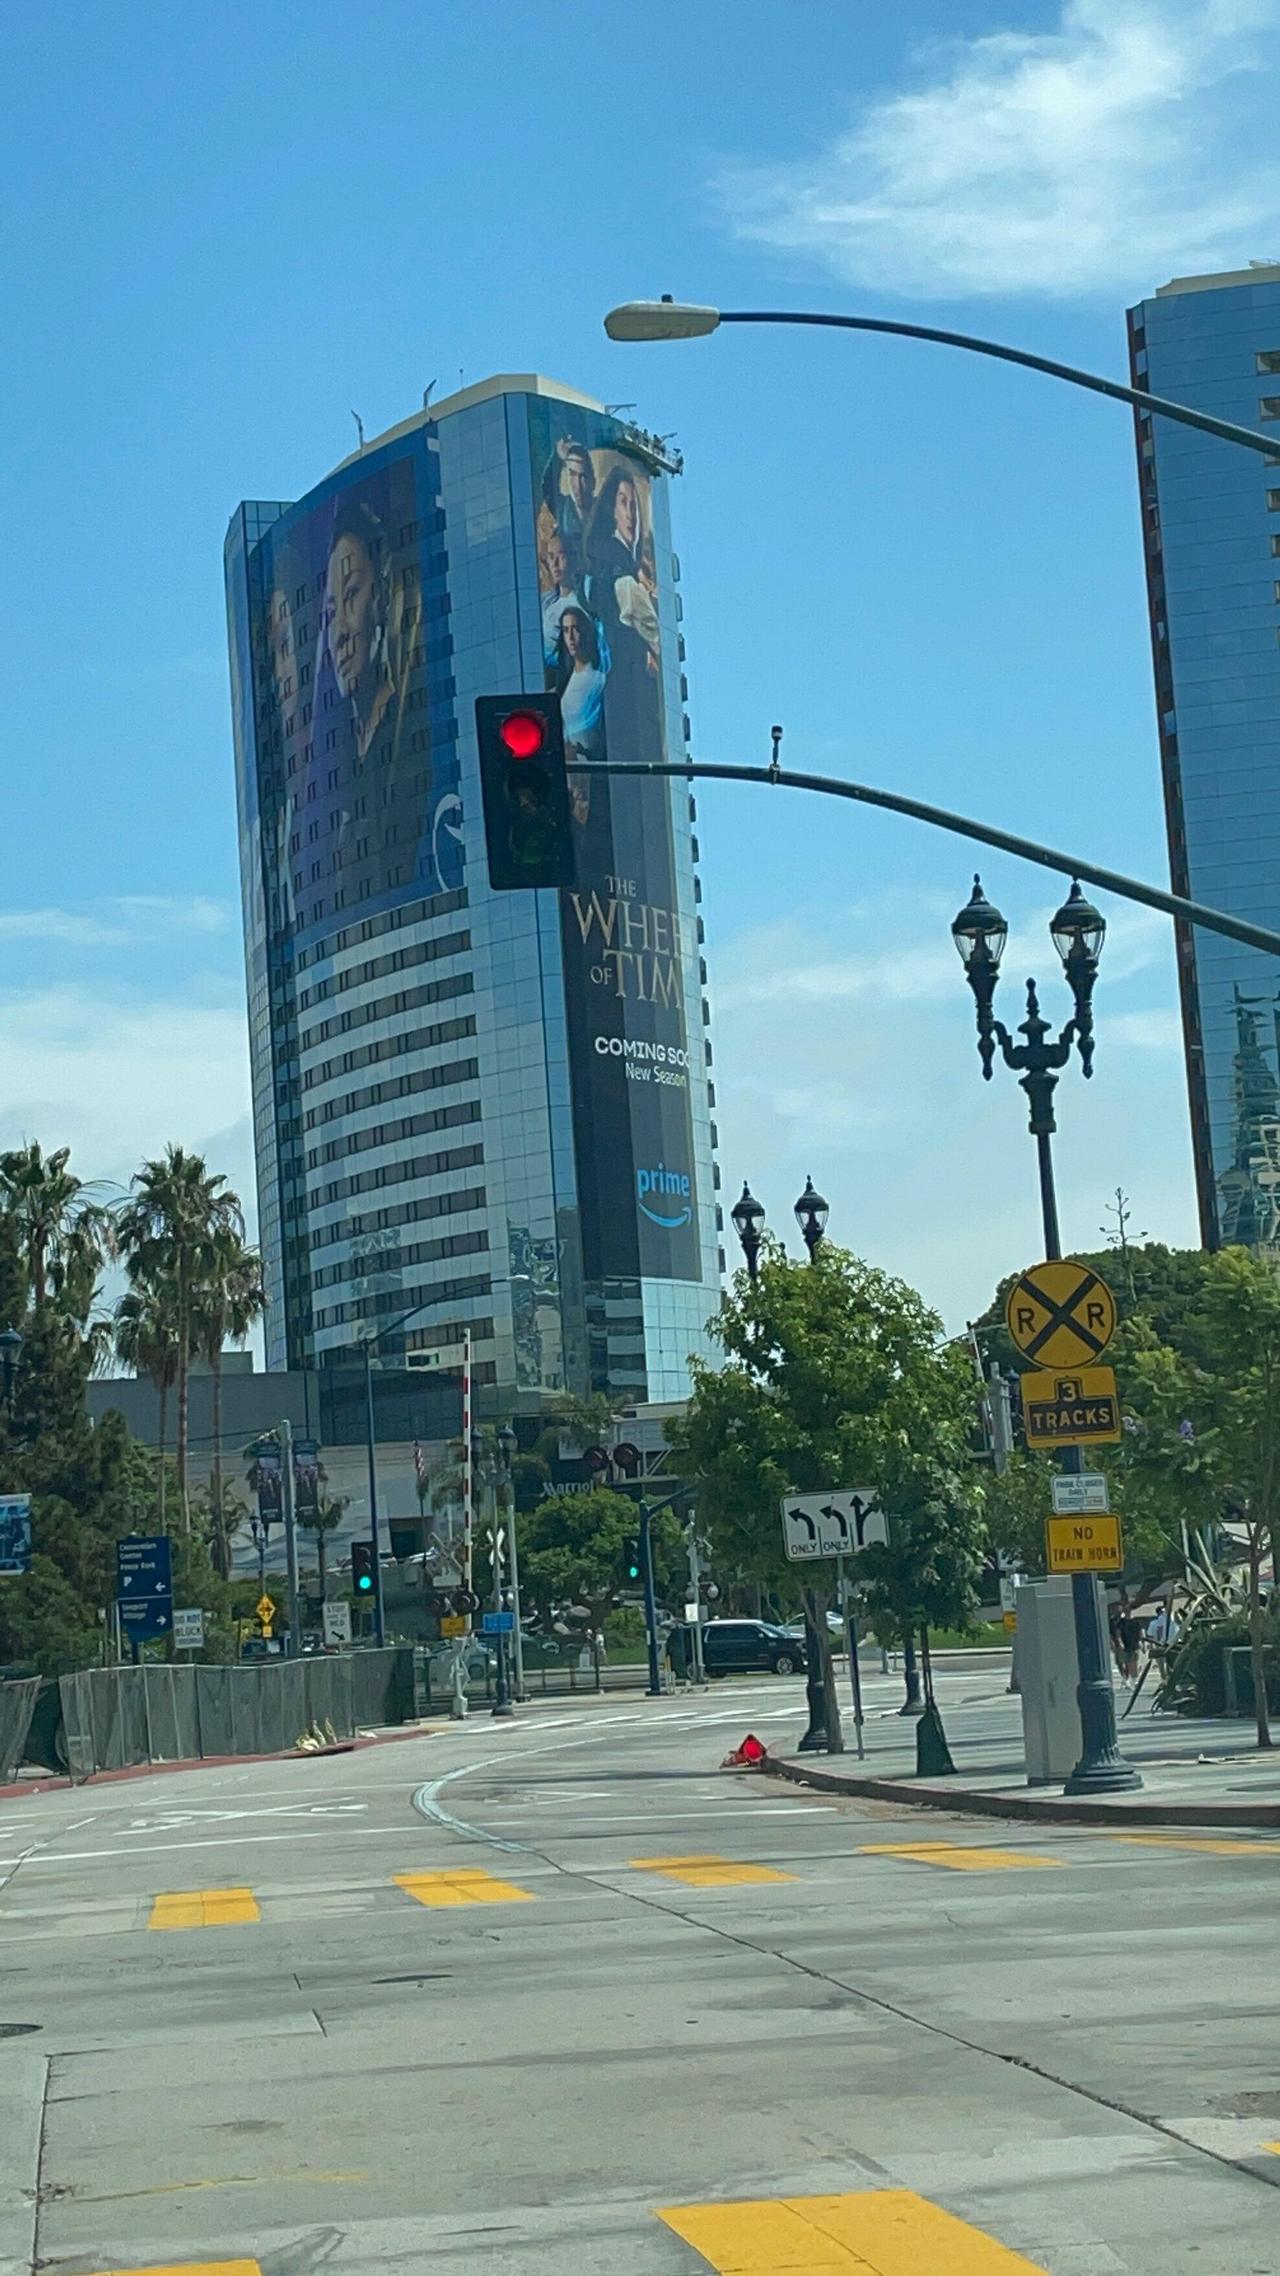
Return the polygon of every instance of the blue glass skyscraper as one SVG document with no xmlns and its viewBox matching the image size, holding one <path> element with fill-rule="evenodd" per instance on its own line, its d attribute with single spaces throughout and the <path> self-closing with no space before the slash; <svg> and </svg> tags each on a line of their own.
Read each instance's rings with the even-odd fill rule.
<svg viewBox="0 0 1280 2276">
<path fill-rule="evenodd" d="M 338 1365 L 368 1335 L 417 1310 L 381 1350 L 453 1358 L 468 1330 L 481 1389 L 528 1413 L 564 1390 L 668 1401 L 688 1391 L 688 1354 L 705 1351 L 722 1262 L 694 803 L 685 784 L 592 773 L 602 758 L 659 759 L 684 753 L 683 611 L 667 510 L 673 463 L 660 443 L 573 390 L 525 376 L 490 379 L 415 415 L 362 447 L 298 503 L 242 504 L 228 530 L 226 565 L 261 1240 L 268 1275 L 268 1365 Z M 493 894 L 487 880 L 475 747 L 476 696 L 556 688 L 575 774 L 575 890 Z"/>
<path fill-rule="evenodd" d="M 1276 420 L 1276 463 L 1166 420 L 1137 415 L 1139 472 L 1172 889 L 1261 924 L 1280 928 L 1280 265 L 1256 264 L 1240 272 L 1175 279 L 1128 313 L 1133 384 L 1253 428 Z M 1280 962 L 1213 935 L 1178 926 L 1178 969 L 1202 1241 L 1208 1247 L 1237 1241 L 1280 1257 Z"/>
</svg>

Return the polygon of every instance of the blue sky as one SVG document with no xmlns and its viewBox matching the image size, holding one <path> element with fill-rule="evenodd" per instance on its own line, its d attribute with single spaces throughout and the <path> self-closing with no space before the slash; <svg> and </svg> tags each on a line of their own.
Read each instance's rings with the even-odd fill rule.
<svg viewBox="0 0 1280 2276">
<path fill-rule="evenodd" d="M 911 790 L 1153 878 L 1165 876 L 1131 433 L 1123 411 L 1039 379 L 918 345 L 751 329 L 680 347 L 611 346 L 600 316 L 630 294 L 915 314 L 1123 374 L 1125 306 L 1173 274 L 1277 252 L 1280 186 L 1273 157 L 1275 0 L 951 0 L 922 4 L 652 0 L 644 10 L 497 0 L 177 8 L 53 0 L 24 23 L 3 153 L 5 354 L 0 369 L 10 539 L 0 552 L 8 672 L 0 940 L 0 1140 L 72 1141 L 81 1173 L 119 1179 L 171 1137 L 201 1147 L 252 1193 L 220 542 L 238 498 L 297 496 L 353 446 L 353 408 L 373 435 L 421 402 L 495 370 L 543 370 L 677 432 L 689 469 L 676 499 L 698 755 L 757 760 L 779 719 L 790 763 Z M 983 1306 L 998 1275 L 1037 1251 L 1034 1164 L 1013 1079 L 982 1086 L 949 919 L 969 886 L 967 849 L 915 826 L 778 793 L 706 788 L 700 797 L 726 1188 L 748 1176 L 778 1223 L 810 1171 L 832 1200 L 832 1233 L 920 1284 L 954 1322 Z M 1090 1246 L 1118 1183 L 1153 1236 L 1195 1238 L 1168 928 L 1110 904 L 1095 1082 L 1063 1087 L 1060 1156 L 1066 1240 Z M 1052 977 L 1052 879 L 993 858 L 983 877 L 1015 925 L 1007 969 Z"/>
</svg>

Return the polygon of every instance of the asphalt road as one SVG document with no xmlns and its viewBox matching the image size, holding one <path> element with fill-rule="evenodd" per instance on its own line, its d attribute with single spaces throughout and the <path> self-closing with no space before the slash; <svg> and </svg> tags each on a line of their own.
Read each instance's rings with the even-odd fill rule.
<svg viewBox="0 0 1280 2276">
<path fill-rule="evenodd" d="M 418 2276 L 426 2268 L 502 2276 L 669 2276 L 702 2269 L 794 2276 L 1010 2276 L 1029 2265 L 1063 2276 L 1280 2276 L 1280 2096 L 1276 1959 L 1280 1841 L 1256 1835 L 1124 1840 L 1095 1829 L 1021 1828 L 816 1797 L 717 1765 L 746 1727 L 794 1741 L 801 1686 L 758 1678 L 690 1700 L 584 1702 L 321 1760 L 176 1774 L 0 1803 L 0 2276 L 186 2268 L 268 2276 Z M 953 1742 L 985 1689 L 989 1676 L 944 1678 Z M 873 1709 L 898 1694 L 873 1683 Z"/>
</svg>

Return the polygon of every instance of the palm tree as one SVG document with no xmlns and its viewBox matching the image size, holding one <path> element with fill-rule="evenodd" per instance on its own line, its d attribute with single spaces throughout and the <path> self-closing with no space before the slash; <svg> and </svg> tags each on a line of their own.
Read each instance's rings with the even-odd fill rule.
<svg viewBox="0 0 1280 2276">
<path fill-rule="evenodd" d="M 115 1215 L 115 1240 L 135 1286 L 144 1287 L 159 1275 L 172 1284 L 175 1308 L 177 1412 L 176 1454 L 179 1501 L 184 1530 L 191 1530 L 187 1473 L 190 1364 L 200 1297 L 211 1270 L 218 1236 L 228 1230 L 243 1238 L 243 1215 L 240 1203 L 222 1175 L 210 1173 L 203 1158 L 171 1142 L 162 1158 L 145 1162 L 132 1181 L 132 1194 Z"/>
<path fill-rule="evenodd" d="M 225 1223 L 214 1232 L 201 1284 L 195 1292 L 192 1325 L 192 1350 L 210 1363 L 213 1380 L 212 1402 L 213 1444 L 211 1503 L 215 1563 L 222 1579 L 230 1576 L 229 1540 L 223 1514 L 222 1421 L 222 1360 L 225 1343 L 241 1344 L 267 1307 L 262 1262 L 257 1252 L 247 1247 L 235 1227 Z"/>
<path fill-rule="evenodd" d="M 108 1215 L 92 1189 L 68 1169 L 70 1147 L 62 1147 L 45 1157 L 38 1141 L 0 1153 L 0 1209 L 16 1226 L 33 1306 L 38 1312 L 50 1297 L 57 1298 L 70 1317 L 83 1326 L 91 1309 L 105 1255 Z"/>
<path fill-rule="evenodd" d="M 175 1296 L 172 1286 L 159 1279 L 146 1283 L 138 1282 L 124 1294 L 117 1305 L 114 1326 L 114 1348 L 119 1362 L 151 1377 L 159 1396 L 158 1463 L 158 1507 L 160 1531 L 165 1530 L 166 1438 L 168 1396 L 177 1377 L 178 1345 Z"/>
<path fill-rule="evenodd" d="M 322 1493 L 318 1499 L 313 1517 L 298 1522 L 315 1537 L 318 1573 L 318 1592 L 323 1602 L 327 1594 L 327 1559 L 326 1538 L 338 1527 L 349 1504 L 351 1496 L 330 1496 Z"/>
</svg>

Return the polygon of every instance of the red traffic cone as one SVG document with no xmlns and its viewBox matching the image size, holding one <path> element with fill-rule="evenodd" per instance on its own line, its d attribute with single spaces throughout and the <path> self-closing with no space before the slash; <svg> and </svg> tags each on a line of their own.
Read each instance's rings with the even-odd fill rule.
<svg viewBox="0 0 1280 2276">
<path fill-rule="evenodd" d="M 754 1733 L 748 1733 L 740 1744 L 724 1760 L 721 1767 L 739 1767 L 762 1768 L 767 1758 L 767 1748 Z"/>
</svg>

